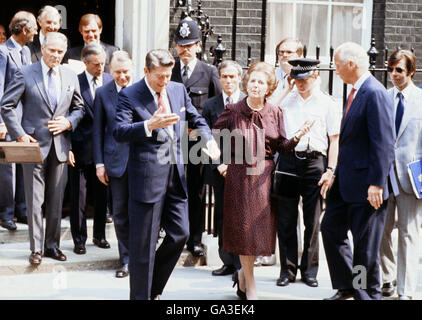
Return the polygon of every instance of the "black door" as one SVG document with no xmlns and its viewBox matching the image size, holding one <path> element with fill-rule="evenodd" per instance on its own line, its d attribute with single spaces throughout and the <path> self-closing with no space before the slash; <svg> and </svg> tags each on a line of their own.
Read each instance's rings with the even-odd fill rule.
<svg viewBox="0 0 422 320">
<path fill-rule="evenodd" d="M 58 6 L 58 5 L 63 6 L 66 10 L 66 15 L 64 19 L 68 28 L 60 30 L 69 38 L 72 46 L 84 44 L 81 36 L 78 30 L 79 21 L 81 16 L 87 13 L 94 13 L 99 15 L 103 22 L 103 30 L 101 38 L 102 41 L 110 44 L 114 44 L 115 14 L 115 0 L 60 0 L 56 1 L 40 0 L 13 0 L 5 6 L 4 4 L 0 12 L 0 24 L 3 24 L 7 30 L 10 20 L 17 11 L 24 10 L 32 12 L 37 18 L 39 9 L 45 5 Z"/>
</svg>

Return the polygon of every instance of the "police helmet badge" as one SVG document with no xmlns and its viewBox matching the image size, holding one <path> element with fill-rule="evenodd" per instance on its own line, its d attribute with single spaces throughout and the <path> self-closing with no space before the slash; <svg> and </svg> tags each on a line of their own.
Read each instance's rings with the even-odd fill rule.
<svg viewBox="0 0 422 320">
<path fill-rule="evenodd" d="M 188 23 L 183 23 L 181 27 L 180 28 L 179 33 L 182 38 L 187 38 L 191 32 L 189 28 L 189 27 Z"/>
</svg>

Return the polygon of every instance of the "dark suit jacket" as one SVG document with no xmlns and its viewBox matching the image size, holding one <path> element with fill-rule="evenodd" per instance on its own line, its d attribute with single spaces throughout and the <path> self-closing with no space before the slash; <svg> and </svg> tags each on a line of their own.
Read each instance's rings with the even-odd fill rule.
<svg viewBox="0 0 422 320">
<path fill-rule="evenodd" d="M 25 44 L 27 45 L 30 50 L 31 59 L 32 63 L 35 63 L 41 60 L 42 56 L 39 34 L 38 34 L 34 36 L 33 42 L 29 42 Z M 67 63 L 68 59 L 68 51 L 67 51 L 62 61 L 62 64 Z M 70 48 L 70 43 L 69 39 L 67 39 L 68 47 L 69 50 Z"/>
<path fill-rule="evenodd" d="M 338 180 L 340 193 L 344 201 L 354 203 L 368 203 L 367 196 L 368 187 L 372 185 L 384 187 L 384 199 L 388 198 L 387 178 L 394 156 L 394 107 L 384 86 L 371 75 L 362 85 L 354 99 L 347 115 L 341 122 L 338 162 L 335 175 Z"/>
<path fill-rule="evenodd" d="M 119 178 L 125 173 L 129 154 L 129 142 L 120 143 L 115 140 L 113 136 L 113 131 L 115 127 L 116 108 L 118 101 L 118 94 L 115 82 L 111 81 L 105 85 L 104 85 L 97 90 L 94 102 L 94 115 L 93 138 L 93 159 L 95 164 L 104 164 L 109 177 Z"/>
<path fill-rule="evenodd" d="M 22 61 L 21 56 L 19 50 L 15 46 L 10 38 L 2 45 L 0 45 L 0 99 L 2 98 L 7 86 L 12 80 L 15 74 L 16 70 L 22 67 Z M 24 46 L 22 50 L 26 60 L 29 65 L 30 59 L 30 53 L 28 47 Z M 18 118 L 22 118 L 22 105 L 20 101 L 17 107 Z M 0 116 L 0 123 L 4 122 Z"/>
<path fill-rule="evenodd" d="M 185 86 L 194 106 L 197 108 L 198 112 L 202 115 L 203 110 L 206 100 L 221 93 L 222 91 L 217 69 L 215 66 L 210 65 L 198 60 L 194 70 L 193 71 Z M 173 69 L 171 80 L 177 82 L 183 83 L 182 79 L 181 70 L 180 59 L 176 59 L 175 65 Z"/>
<path fill-rule="evenodd" d="M 52 147 L 55 148 L 57 159 L 61 162 L 67 161 L 71 142 L 70 139 L 70 132 L 66 131 L 54 137 L 48 129 L 48 121 L 59 116 L 64 116 L 71 122 L 73 131 L 78 125 L 79 121 L 83 118 L 85 111 L 82 98 L 80 94 L 79 83 L 76 75 L 69 69 L 63 66 L 59 66 L 59 70 L 61 77 L 61 97 L 57 107 L 53 110 L 44 84 L 41 63 L 39 62 L 17 70 L 11 83 L 8 85 L 1 102 L 1 114 L 6 124 L 7 128 L 12 140 L 16 140 L 26 134 L 31 135 L 39 142 L 43 158 L 46 159 Z M 21 122 L 17 116 L 16 109 L 19 101 L 22 101 L 24 110 Z"/>
<path fill-rule="evenodd" d="M 119 49 L 118 47 L 104 43 L 104 42 L 100 41 L 100 43 L 104 49 L 106 54 L 105 72 L 109 72 L 109 65 L 110 59 L 113 53 Z M 80 62 L 81 58 L 82 50 L 85 46 L 78 46 L 70 49 L 68 51 L 67 55 L 68 59 L 79 60 Z"/>
<path fill-rule="evenodd" d="M 91 93 L 90 88 L 85 72 L 82 72 L 78 77 L 82 97 L 84 102 L 85 110 L 85 115 L 74 132 L 72 134 L 72 151 L 74 151 L 76 163 L 84 165 L 89 164 L 93 162 L 92 154 L 93 147 L 92 143 L 94 112 L 94 100 Z M 103 72 L 103 86 L 114 79 L 110 74 L 104 73 Z"/>
<path fill-rule="evenodd" d="M 212 139 L 211 132 L 205 121 L 198 113 L 192 104 L 184 86 L 174 82 L 168 82 L 167 93 L 172 111 L 180 116 L 180 121 L 174 125 L 174 138 L 170 138 L 166 130 L 162 129 L 153 130 L 152 137 L 147 137 L 144 126 L 146 120 L 150 119 L 158 107 L 146 84 L 145 79 L 123 90 L 119 94 L 116 117 L 116 127 L 114 131 L 114 136 L 118 142 L 130 142 L 128 169 L 130 199 L 145 203 L 154 203 L 160 200 L 166 192 L 167 186 L 167 180 L 172 165 L 162 160 L 162 156 L 170 154 L 170 148 L 176 151 L 177 161 L 177 169 L 180 180 L 181 192 L 187 197 L 185 172 L 181 146 L 186 145 L 183 150 L 187 152 L 187 141 L 182 144 L 181 139 L 181 132 L 186 132 L 186 122 L 191 128 L 203 130 L 207 140 Z M 187 136 L 182 138 L 186 140 Z"/>
<path fill-rule="evenodd" d="M 202 114 L 206 121 L 209 127 L 212 128 L 223 111 L 224 107 L 223 95 L 222 93 L 209 99 L 205 103 L 204 109 Z M 224 185 L 225 179 L 221 175 L 217 169 L 219 165 L 211 163 L 204 166 L 204 183 L 217 187 Z M 246 95 L 241 92 L 238 100 L 242 100 Z M 223 153 L 222 145 L 220 143 L 220 149 Z M 222 155 L 220 160 L 220 164 L 222 163 L 223 155 Z"/>
</svg>

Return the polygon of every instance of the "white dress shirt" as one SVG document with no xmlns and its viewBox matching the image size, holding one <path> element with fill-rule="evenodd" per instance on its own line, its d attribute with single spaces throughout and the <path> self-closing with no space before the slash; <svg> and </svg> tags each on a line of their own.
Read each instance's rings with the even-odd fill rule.
<svg viewBox="0 0 422 320">
<path fill-rule="evenodd" d="M 403 91 L 400 91 L 395 86 L 393 87 L 394 103 L 394 121 L 396 120 L 397 106 L 398 108 L 399 99 L 397 95 L 400 92 L 402 93 L 402 99 L 404 108 L 406 111 L 406 107 L 408 103 L 409 98 L 411 95 L 413 90 L 418 90 L 418 89 L 414 84 L 412 81 Z"/>
<path fill-rule="evenodd" d="M 167 114 L 171 114 L 172 112 L 167 94 L 166 89 L 162 89 L 164 90 L 161 92 L 166 110 Z M 152 95 L 157 106 L 158 106 L 158 102 L 159 96 L 149 85 L 146 76 L 145 78 L 145 82 L 147 87 L 150 91 Z M 151 137 L 153 132 L 148 130 L 148 125 L 147 125 L 149 120 L 145 121 L 144 126 L 146 134 L 147 137 Z M 172 137 L 173 135 L 173 126 L 169 126 L 165 128 L 169 131 L 169 132 Z"/>
<path fill-rule="evenodd" d="M 295 149 L 297 151 L 306 151 L 309 143 L 309 149 L 313 151 L 318 151 L 327 156 L 327 152 L 329 144 L 329 136 L 337 135 L 340 131 L 340 126 L 342 114 L 342 110 L 341 105 L 337 103 L 332 97 L 324 93 L 320 90 L 319 86 L 315 86 L 311 95 L 305 101 L 297 91 L 293 91 L 289 93 L 282 103 L 281 107 L 283 111 L 286 134 L 287 139 L 293 138 L 305 121 L 315 121 L 309 133 L 302 137 Z"/>
<path fill-rule="evenodd" d="M 58 104 L 60 103 L 61 93 L 61 77 L 59 69 L 59 66 L 57 66 L 53 68 L 53 72 L 52 76 L 56 91 L 57 102 Z M 41 59 L 42 72 L 44 85 L 47 93 L 48 95 L 48 74 L 50 70 L 50 69 L 45 63 L 43 59 Z"/>
<path fill-rule="evenodd" d="M 89 73 L 89 72 L 85 70 L 84 72 L 85 72 L 88 82 L 88 83 L 90 87 L 91 94 L 93 99 L 95 98 L 95 90 L 102 86 L 103 84 L 103 79 L 102 75 L 98 77 L 97 76 L 96 87 L 94 90 L 94 86 L 93 79 L 94 81 L 94 76 Z"/>
<path fill-rule="evenodd" d="M 237 91 L 233 93 L 230 97 L 231 97 L 232 101 L 231 103 L 234 104 L 238 102 L 240 97 L 240 90 L 237 90 Z M 225 108 L 227 104 L 227 98 L 229 97 L 224 91 L 222 92 L 224 104 Z"/>
<path fill-rule="evenodd" d="M 190 78 L 195 67 L 197 63 L 197 58 L 194 58 L 188 65 L 188 79 Z M 183 62 L 181 61 L 180 65 L 181 69 L 181 74 L 183 78 L 183 76 L 185 66 Z"/>
</svg>

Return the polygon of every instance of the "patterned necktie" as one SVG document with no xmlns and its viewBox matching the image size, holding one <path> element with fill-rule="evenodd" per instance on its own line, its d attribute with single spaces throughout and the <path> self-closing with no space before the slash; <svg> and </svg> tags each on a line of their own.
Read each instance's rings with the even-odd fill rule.
<svg viewBox="0 0 422 320">
<path fill-rule="evenodd" d="M 185 85 L 188 79 L 189 66 L 184 66 L 183 70 L 182 79 L 182 80 Z"/>
<path fill-rule="evenodd" d="M 20 52 L 22 65 L 23 66 L 27 65 L 26 64 L 26 62 L 23 50 L 23 48 Z"/>
<path fill-rule="evenodd" d="M 55 110 L 57 106 L 57 96 L 56 87 L 53 78 L 53 69 L 50 69 L 48 72 L 48 94 L 50 101 L 51 104 L 53 108 L 53 110 Z"/>
<path fill-rule="evenodd" d="M 352 103 L 354 99 L 354 95 L 356 91 L 353 87 L 349 95 L 347 105 L 345 112 L 344 118 L 346 117 Z"/>
<path fill-rule="evenodd" d="M 98 77 L 94 76 L 96 77 L 93 77 L 92 83 L 93 87 L 93 98 L 95 98 L 95 92 L 98 87 Z"/>
<path fill-rule="evenodd" d="M 396 134 L 398 134 L 402 120 L 404 112 L 403 96 L 401 92 L 398 92 L 397 96 L 399 99 L 398 105 L 397 106 L 395 123 L 396 129 Z"/>
<path fill-rule="evenodd" d="M 168 113 L 167 110 L 164 100 L 163 95 L 160 93 L 158 92 L 156 93 L 158 97 L 158 106 L 159 108 L 162 107 L 162 111 L 158 114 L 166 114 Z"/>
<path fill-rule="evenodd" d="M 226 107 L 228 104 L 232 104 L 232 99 L 229 95 L 226 99 Z"/>
</svg>

